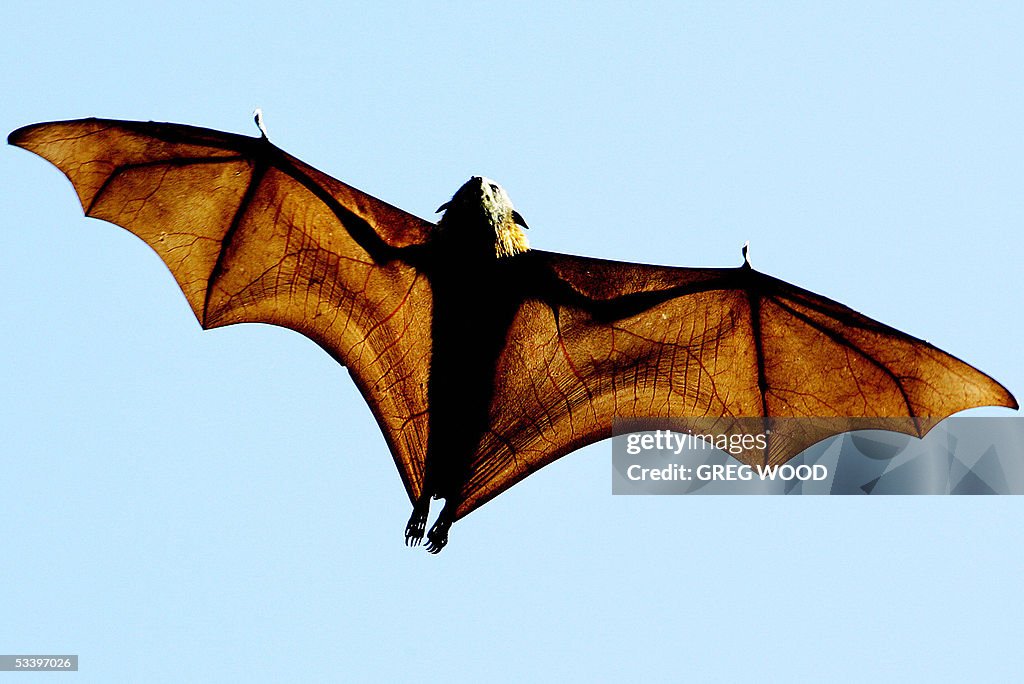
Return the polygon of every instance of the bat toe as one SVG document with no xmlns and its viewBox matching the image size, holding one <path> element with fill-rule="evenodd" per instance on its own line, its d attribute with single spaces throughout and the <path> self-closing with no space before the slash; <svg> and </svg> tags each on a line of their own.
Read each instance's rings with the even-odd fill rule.
<svg viewBox="0 0 1024 684">
<path fill-rule="evenodd" d="M 426 524 L 427 512 L 415 509 L 405 529 L 405 542 L 407 546 L 419 546 L 423 540 Z"/>
<path fill-rule="evenodd" d="M 427 536 L 427 541 L 426 550 L 433 554 L 439 553 L 446 545 L 448 541 L 448 531 L 451 524 L 443 520 L 439 519 L 431 528 Z"/>
</svg>

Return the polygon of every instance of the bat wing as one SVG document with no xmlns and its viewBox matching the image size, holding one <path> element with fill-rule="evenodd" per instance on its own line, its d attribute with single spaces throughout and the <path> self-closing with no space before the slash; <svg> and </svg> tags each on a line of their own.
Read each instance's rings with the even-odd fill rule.
<svg viewBox="0 0 1024 684">
<path fill-rule="evenodd" d="M 40 155 L 58 167 L 72 181 L 86 214 L 124 227 L 146 242 L 169 267 L 201 325 L 206 329 L 247 321 L 281 325 L 307 335 L 347 367 L 382 428 L 411 500 L 420 497 L 426 448 L 427 378 L 430 343 L 431 296 L 427 281 L 402 256 L 425 242 L 433 225 L 337 181 L 281 151 L 267 140 L 182 125 L 87 119 L 27 126 L 10 134 L 9 142 Z"/>
<path fill-rule="evenodd" d="M 528 280 L 544 284 L 523 302 L 509 332 L 508 343 L 499 363 L 488 431 L 478 449 L 458 513 L 462 516 L 541 467 L 575 449 L 611 436 L 613 418 L 718 418 L 718 435 L 739 431 L 739 417 L 811 417 L 836 420 L 789 421 L 772 433 L 767 450 L 738 457 L 753 463 L 781 464 L 817 441 L 844 430 L 849 418 L 915 417 L 904 424 L 920 436 L 945 416 L 967 408 L 988 405 L 1018 407 L 1010 393 L 987 375 L 931 345 L 864 316 L 843 305 L 746 267 L 727 269 L 684 269 L 625 263 L 534 251 Z"/>
</svg>

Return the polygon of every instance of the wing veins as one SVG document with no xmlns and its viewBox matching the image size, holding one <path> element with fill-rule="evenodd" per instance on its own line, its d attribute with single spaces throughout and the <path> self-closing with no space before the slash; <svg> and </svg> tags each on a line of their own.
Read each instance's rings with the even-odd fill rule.
<svg viewBox="0 0 1024 684">
<path fill-rule="evenodd" d="M 207 327 L 210 300 L 214 285 L 223 272 L 226 255 L 236 233 L 257 191 L 269 169 L 269 165 L 258 163 L 255 167 L 249 183 L 229 226 L 221 242 L 221 246 L 214 266 L 208 279 L 203 308 L 203 328 Z"/>
<path fill-rule="evenodd" d="M 96 205 L 115 180 L 128 171 L 143 168 L 152 168 L 162 166 L 182 166 L 198 164 L 212 164 L 228 162 L 248 161 L 242 154 L 226 157 L 191 157 L 175 158 L 145 162 L 138 162 L 118 165 L 107 177 L 96 192 L 85 211 L 86 216 L 91 216 Z"/>
<path fill-rule="evenodd" d="M 900 378 L 880 361 L 838 332 L 831 330 L 825 326 L 793 308 L 777 297 L 773 297 L 772 301 L 777 305 L 842 346 L 852 350 L 880 370 L 891 379 L 899 392 L 903 401 L 907 407 L 909 415 L 914 421 L 915 426 L 920 434 L 921 427 L 908 395 L 902 384 Z"/>
<path fill-rule="evenodd" d="M 400 249 L 393 247 L 380 237 L 370 224 L 364 219 L 345 207 L 325 189 L 293 164 L 289 162 L 276 165 L 277 170 L 281 171 L 305 188 L 319 200 L 332 212 L 349 235 L 379 266 L 393 260 L 399 256 Z M 283 161 L 287 161 L 282 155 Z"/>
</svg>

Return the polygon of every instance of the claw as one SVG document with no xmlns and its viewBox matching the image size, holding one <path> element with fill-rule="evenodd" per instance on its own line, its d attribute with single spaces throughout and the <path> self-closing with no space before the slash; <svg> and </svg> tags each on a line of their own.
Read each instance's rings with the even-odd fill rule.
<svg viewBox="0 0 1024 684">
<path fill-rule="evenodd" d="M 437 554 L 446 546 L 448 539 L 448 532 L 451 523 L 439 519 L 431 528 L 427 536 L 427 541 L 426 550 L 432 554 Z"/>
<path fill-rule="evenodd" d="M 417 506 L 414 510 L 407 524 L 405 531 L 405 542 L 407 546 L 418 546 L 421 544 L 424 534 L 428 512 L 426 508 Z"/>
</svg>

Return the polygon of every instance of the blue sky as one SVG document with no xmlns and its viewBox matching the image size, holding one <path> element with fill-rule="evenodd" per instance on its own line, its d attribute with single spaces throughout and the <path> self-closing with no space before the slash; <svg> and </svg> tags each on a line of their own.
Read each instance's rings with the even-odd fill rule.
<svg viewBox="0 0 1024 684">
<path fill-rule="evenodd" d="M 7 653 L 78 653 L 81 681 L 365 680 L 387 677 L 468 680 L 721 679 L 1007 679 L 1019 669 L 1017 636 L 1022 632 L 1021 497 L 611 497 L 610 442 L 565 457 L 455 525 L 449 547 L 438 558 L 401 544 L 410 507 L 381 435 L 346 372 L 309 341 L 288 330 L 248 324 L 203 333 L 167 270 L 145 245 L 121 229 L 84 217 L 68 182 L 50 165 L 16 148 L 1 153 L 0 280 L 4 369 L 0 448 L 0 650 Z M 1020 246 L 1024 180 L 1024 11 L 1011 3 L 691 4 L 395 5 L 228 3 L 90 3 L 9 6 L 0 48 L 0 130 L 46 120 L 93 116 L 174 121 L 252 134 L 251 110 L 262 106 L 274 142 L 316 167 L 425 218 L 471 174 L 488 175 L 506 186 L 541 249 L 675 265 L 736 266 L 746 239 L 756 268 L 834 298 L 967 359 L 1022 396 Z"/>
</svg>

